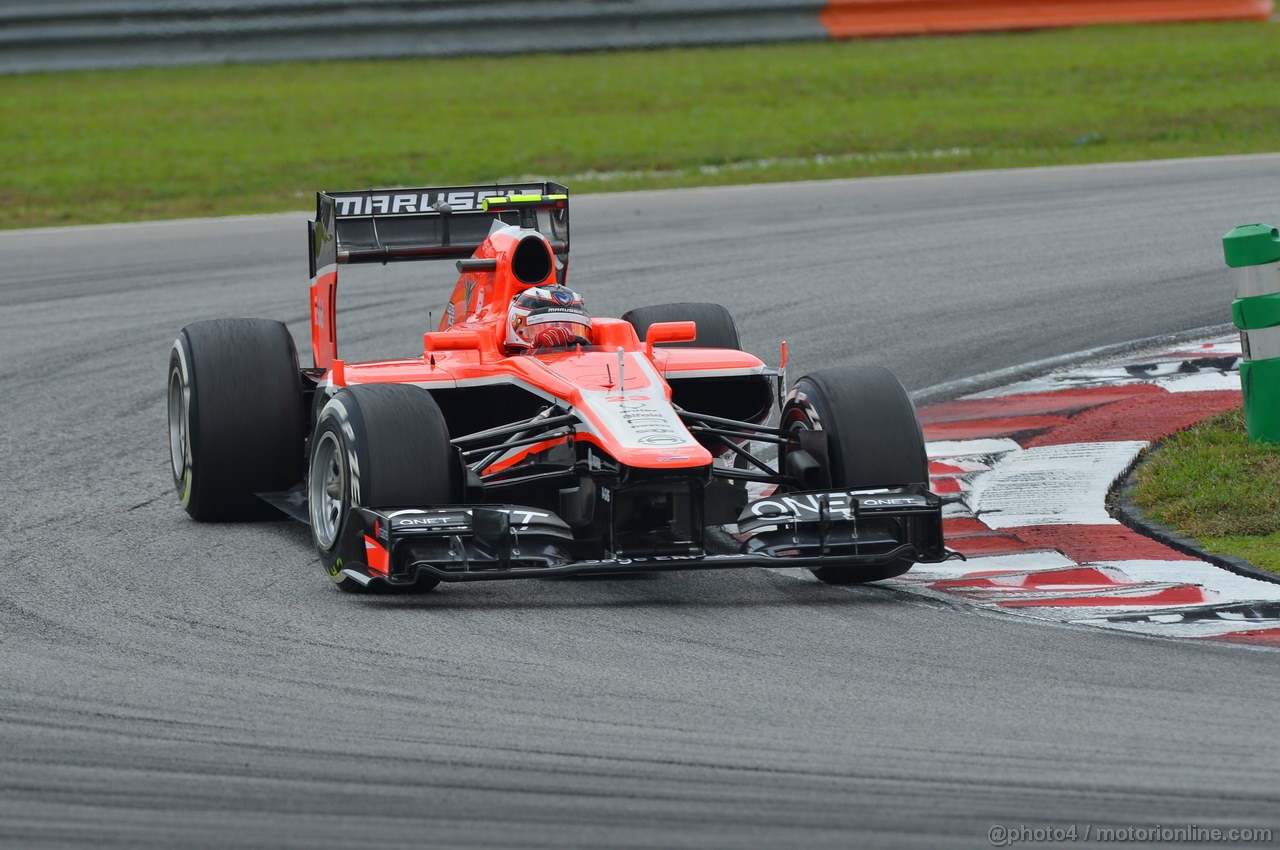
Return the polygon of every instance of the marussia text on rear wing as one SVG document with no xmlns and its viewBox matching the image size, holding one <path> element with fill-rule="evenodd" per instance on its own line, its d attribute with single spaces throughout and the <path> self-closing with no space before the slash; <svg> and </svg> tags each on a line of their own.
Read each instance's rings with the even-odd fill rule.
<svg viewBox="0 0 1280 850">
<path fill-rule="evenodd" d="M 496 221 L 538 230 L 547 237 L 561 267 L 569 251 L 568 189 L 552 181 L 446 187 L 408 188 L 317 193 L 316 219 L 308 223 L 308 242 L 311 278 L 315 278 L 318 270 L 337 264 L 468 258 L 482 244 Z M 501 198 L 512 199 L 510 203 L 493 203 Z"/>
</svg>

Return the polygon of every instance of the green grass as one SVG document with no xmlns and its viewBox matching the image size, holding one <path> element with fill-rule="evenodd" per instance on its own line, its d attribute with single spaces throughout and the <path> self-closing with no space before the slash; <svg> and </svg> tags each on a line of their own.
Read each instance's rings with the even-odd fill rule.
<svg viewBox="0 0 1280 850">
<path fill-rule="evenodd" d="M 1258 22 L 1093 28 L 1029 33 L 566 55 L 284 64 L 22 75 L 0 78 L 0 228 L 196 215 L 307 209 L 314 190 L 399 185 L 442 185 L 527 176 L 564 180 L 577 192 L 1193 156 L 1280 150 L 1280 48 L 1276 27 Z"/>
<path fill-rule="evenodd" d="M 1240 557 L 1256 566 L 1280 573 L 1280 446 L 1249 443 L 1241 409 L 1208 420 L 1162 443 L 1138 470 L 1133 498 L 1150 518 L 1200 542 L 1207 551 Z"/>
</svg>

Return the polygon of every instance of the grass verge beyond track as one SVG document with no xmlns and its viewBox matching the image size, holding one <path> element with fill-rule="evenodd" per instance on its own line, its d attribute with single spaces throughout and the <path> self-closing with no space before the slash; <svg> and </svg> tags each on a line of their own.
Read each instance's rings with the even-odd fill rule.
<svg viewBox="0 0 1280 850">
<path fill-rule="evenodd" d="M 0 85 L 0 228 L 306 209 L 316 188 L 468 183 L 528 175 L 563 180 L 580 192 L 1280 151 L 1280 58 L 1274 25 L 1251 23 L 1092 28 L 1030 33 L 589 54 L 155 69 L 7 76 Z"/>
<path fill-rule="evenodd" d="M 1280 572 L 1280 447 L 1249 443 L 1241 410 L 1235 410 L 1208 420 L 1165 441 L 1138 470 L 1133 499 L 1152 519 L 1196 540 L 1209 552 L 1237 556 L 1260 568 Z"/>
</svg>

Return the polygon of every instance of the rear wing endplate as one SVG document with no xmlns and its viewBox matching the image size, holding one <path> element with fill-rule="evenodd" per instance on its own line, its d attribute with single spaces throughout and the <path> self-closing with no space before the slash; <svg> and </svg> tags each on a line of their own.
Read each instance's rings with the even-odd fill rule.
<svg viewBox="0 0 1280 850">
<path fill-rule="evenodd" d="M 546 237 L 562 266 L 569 251 L 568 188 L 554 182 L 534 182 L 431 188 L 317 192 L 316 220 L 308 222 L 308 252 L 312 279 L 319 270 L 335 264 L 469 258 L 483 242 L 496 221 L 536 229 Z"/>
</svg>

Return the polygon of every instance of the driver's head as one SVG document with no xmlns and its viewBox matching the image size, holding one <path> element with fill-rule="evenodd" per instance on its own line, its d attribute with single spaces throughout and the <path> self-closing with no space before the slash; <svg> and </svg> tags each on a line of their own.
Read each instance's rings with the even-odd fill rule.
<svg viewBox="0 0 1280 850">
<path fill-rule="evenodd" d="M 590 338 L 591 320 L 585 309 L 581 296 L 567 287 L 559 284 L 550 286 L 529 288 L 518 294 L 512 301 L 508 314 L 507 345 L 520 347 L 543 347 L 569 344 Z"/>
</svg>

